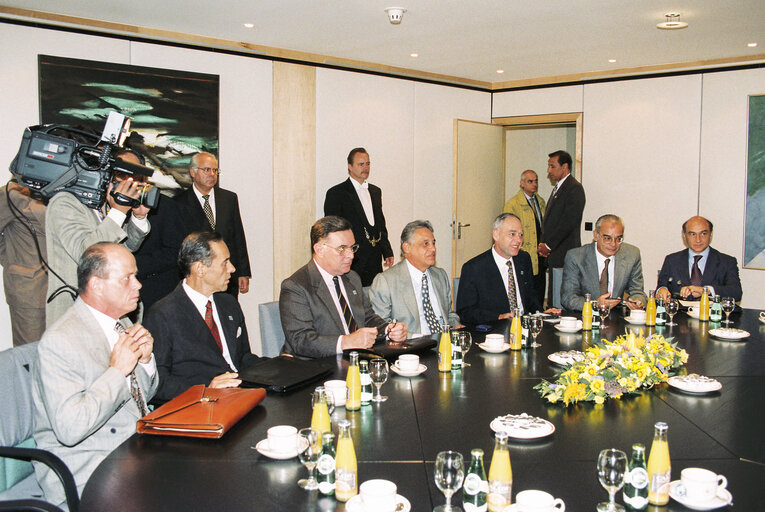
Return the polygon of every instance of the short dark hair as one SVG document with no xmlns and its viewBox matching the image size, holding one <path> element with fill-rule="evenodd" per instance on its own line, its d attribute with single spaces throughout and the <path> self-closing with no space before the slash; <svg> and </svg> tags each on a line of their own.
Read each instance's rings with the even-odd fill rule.
<svg viewBox="0 0 765 512">
<path fill-rule="evenodd" d="M 224 240 L 219 232 L 203 231 L 190 233 L 183 241 L 178 256 L 178 265 L 184 278 L 191 274 L 191 266 L 196 262 L 202 262 L 205 266 L 209 267 L 212 262 L 213 252 L 211 243 Z"/>
<path fill-rule="evenodd" d="M 572 168 L 572 159 L 571 155 L 567 152 L 563 150 L 558 150 L 548 155 L 549 158 L 557 157 L 558 162 L 561 166 L 568 163 L 569 172 Z"/>
<path fill-rule="evenodd" d="M 313 247 L 317 242 L 334 232 L 344 231 L 353 229 L 350 222 L 343 218 L 338 216 L 327 216 L 317 220 L 312 226 L 310 231 L 311 251 L 313 253 Z"/>
<path fill-rule="evenodd" d="M 703 218 L 708 224 L 710 233 L 713 232 L 713 223 L 708 219 L 704 217 L 700 217 Z M 682 227 L 682 231 L 685 235 L 686 232 L 686 228 L 687 222 L 692 219 L 689 219 L 683 223 Z"/>
<path fill-rule="evenodd" d="M 109 263 L 106 258 L 106 246 L 118 245 L 111 242 L 99 242 L 88 247 L 83 254 L 80 259 L 77 266 L 77 284 L 78 292 L 81 296 L 86 291 L 90 278 L 94 276 L 104 279 L 108 277 L 108 267 Z"/>
<path fill-rule="evenodd" d="M 124 156 L 122 155 L 131 154 L 136 157 L 139 161 L 141 165 L 145 165 L 145 157 L 141 154 L 134 150 L 129 148 L 124 148 L 126 149 L 121 149 L 116 155 L 118 158 Z"/>
<path fill-rule="evenodd" d="M 358 153 L 368 154 L 368 153 L 365 148 L 361 147 L 357 147 L 353 149 L 352 149 L 348 155 L 347 160 L 348 165 L 352 165 L 355 155 Z"/>
<path fill-rule="evenodd" d="M 411 241 L 415 230 L 422 228 L 425 228 L 429 230 L 433 233 L 434 231 L 432 224 L 427 220 L 415 220 L 410 222 L 406 225 L 402 231 L 401 236 L 400 242 L 401 246 L 401 256 L 404 256 L 403 244 L 406 243 L 411 243 Z"/>
</svg>

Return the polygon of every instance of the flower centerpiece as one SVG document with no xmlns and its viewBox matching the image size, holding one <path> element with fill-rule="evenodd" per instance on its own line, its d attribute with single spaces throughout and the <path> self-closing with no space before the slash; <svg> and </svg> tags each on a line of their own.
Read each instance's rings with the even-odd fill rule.
<svg viewBox="0 0 765 512">
<path fill-rule="evenodd" d="M 619 398 L 625 394 L 634 394 L 643 389 L 649 389 L 658 383 L 665 382 L 674 371 L 687 361 L 688 355 L 686 351 L 677 347 L 661 335 L 655 335 L 646 339 L 642 334 L 636 335 L 631 332 L 618 338 L 611 342 L 605 339 L 594 344 L 585 351 L 584 359 L 566 366 L 556 374 L 554 382 L 543 381 L 534 387 L 545 398 L 551 403 L 562 402 L 567 405 L 581 401 L 592 401 L 600 405 L 608 398 Z"/>
</svg>

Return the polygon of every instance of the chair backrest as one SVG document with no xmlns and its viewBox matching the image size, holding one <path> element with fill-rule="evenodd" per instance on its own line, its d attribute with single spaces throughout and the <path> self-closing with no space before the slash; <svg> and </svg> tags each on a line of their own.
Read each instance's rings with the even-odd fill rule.
<svg viewBox="0 0 765 512">
<path fill-rule="evenodd" d="M 454 279 L 453 277 L 453 309 L 456 310 L 456 304 L 458 292 L 459 283 L 460 279 L 459 277 L 455 277 Z"/>
<path fill-rule="evenodd" d="M 275 357 L 279 355 L 286 339 L 282 328 L 279 309 L 279 303 L 275 300 L 274 302 L 264 303 L 258 305 L 261 339 L 262 355 L 266 357 Z"/>
</svg>

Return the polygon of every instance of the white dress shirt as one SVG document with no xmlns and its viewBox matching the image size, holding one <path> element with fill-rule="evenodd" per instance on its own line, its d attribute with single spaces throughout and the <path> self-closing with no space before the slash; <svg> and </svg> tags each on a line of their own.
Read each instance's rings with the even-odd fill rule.
<svg viewBox="0 0 765 512">
<path fill-rule="evenodd" d="M 423 273 L 406 260 L 407 267 L 409 271 L 419 314 L 421 333 L 430 335 L 431 331 L 425 316 L 422 298 L 422 279 Z M 431 305 L 436 318 L 442 318 L 447 319 L 443 316 L 429 270 L 428 268 L 425 273 L 427 275 L 428 291 Z"/>
<path fill-rule="evenodd" d="M 314 258 L 314 262 L 322 277 L 331 295 L 342 324 L 346 335 L 350 334 L 348 326 L 346 323 L 335 288 L 333 276 L 323 269 Z M 342 293 L 343 293 L 350 308 L 350 303 L 348 299 L 348 294 L 344 286 L 341 276 L 338 276 L 338 280 Z M 342 335 L 338 337 L 336 345 L 336 353 L 340 354 L 343 352 L 341 344 Z"/>
<path fill-rule="evenodd" d="M 127 214 L 115 208 L 110 208 L 105 218 L 101 211 L 97 209 L 92 210 L 100 222 L 108 218 L 114 221 L 118 226 L 122 227 L 127 217 Z M 145 233 L 149 231 L 149 224 L 147 218 L 139 219 L 132 215 L 131 216 L 131 222 L 140 230 Z"/>
<path fill-rule="evenodd" d="M 507 260 L 498 253 L 494 247 L 492 247 L 492 254 L 498 269 L 503 279 L 503 287 L 507 294 L 508 273 L 510 268 L 507 264 Z M 512 266 L 516 292 L 516 301 L 522 315 L 524 312 L 524 308 L 521 296 L 519 282 L 517 276 L 517 274 L 514 263 Z"/>
<path fill-rule="evenodd" d="M 212 305 L 212 315 L 217 327 L 221 342 L 223 356 L 232 371 L 236 372 L 238 371 L 232 360 L 223 329 L 221 327 L 221 323 L 216 304 L 213 295 L 207 297 L 187 285 L 186 279 L 184 279 L 182 285 L 184 290 L 194 306 L 200 314 L 204 321 L 206 313 L 206 305 L 209 299 Z"/>
<path fill-rule="evenodd" d="M 374 226 L 375 224 L 373 209 L 370 194 L 368 190 L 369 185 L 367 181 L 361 184 L 353 178 L 349 178 L 354 187 L 364 210 L 368 222 L 370 226 Z"/>
<path fill-rule="evenodd" d="M 608 278 L 608 286 L 609 298 L 613 298 L 614 274 L 616 255 L 609 257 Z M 598 273 L 597 276 L 599 280 L 605 266 L 606 257 L 599 252 L 596 247 L 595 249 Z M 592 297 L 593 300 L 599 297 Z"/>
</svg>

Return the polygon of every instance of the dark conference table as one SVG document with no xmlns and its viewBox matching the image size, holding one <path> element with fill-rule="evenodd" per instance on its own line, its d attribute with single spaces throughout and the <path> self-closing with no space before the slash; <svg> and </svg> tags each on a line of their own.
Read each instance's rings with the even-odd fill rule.
<svg viewBox="0 0 765 512">
<path fill-rule="evenodd" d="M 556 428 L 555 434 L 534 442 L 510 442 L 514 496 L 523 489 L 543 489 L 564 500 L 568 511 L 590 511 L 608 496 L 596 478 L 596 458 L 601 449 L 615 447 L 630 453 L 632 443 L 641 442 L 650 448 L 655 421 L 668 422 L 673 481 L 684 467 L 699 466 L 726 475 L 736 511 L 765 511 L 765 324 L 758 322 L 758 311 L 748 310 L 730 315 L 735 325 L 752 333 L 746 341 L 720 341 L 708 334 L 711 325 L 677 314 L 678 327 L 660 327 L 658 333 L 673 337 L 690 354 L 686 372 L 711 376 L 723 383 L 722 391 L 708 395 L 691 395 L 673 390 L 665 384 L 637 396 L 608 401 L 602 406 L 582 402 L 567 408 L 544 401 L 532 387 L 543 378 L 550 380 L 557 369 L 546 357 L 557 350 L 582 349 L 583 334 L 561 334 L 547 323 L 539 337 L 542 348 L 491 355 L 474 346 L 466 357 L 471 366 L 459 371 L 439 375 L 435 350 L 421 356 L 428 369 L 419 377 L 406 378 L 393 374 L 382 389 L 389 399 L 351 414 L 340 407 L 332 415 L 333 430 L 337 431 L 337 419 L 351 419 L 360 482 L 373 478 L 394 480 L 400 493 L 411 502 L 413 511 L 429 511 L 446 500 L 433 482 L 433 462 L 439 450 L 458 450 L 468 461 L 471 448 L 483 448 L 487 473 L 493 449 L 493 434 L 488 424 L 498 415 L 526 413 L 548 419 Z M 344 504 L 298 488 L 296 481 L 308 473 L 298 460 L 274 461 L 252 449 L 272 425 L 289 424 L 301 428 L 310 424 L 310 386 L 287 394 L 271 394 L 219 441 L 135 434 L 105 459 L 84 488 L 82 511 L 124 510 L 128 511 L 215 510 L 344 511 Z M 629 327 L 614 310 L 605 328 L 595 332 L 596 337 L 612 340 Z M 656 511 L 689 511 L 672 499 L 666 507 L 648 507 Z M 337 377 L 344 378 L 347 360 L 337 359 Z M 461 504 L 461 490 L 453 501 Z"/>
</svg>

